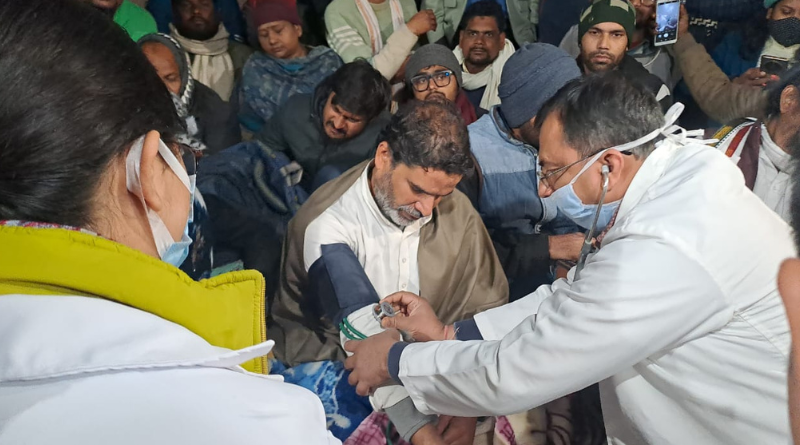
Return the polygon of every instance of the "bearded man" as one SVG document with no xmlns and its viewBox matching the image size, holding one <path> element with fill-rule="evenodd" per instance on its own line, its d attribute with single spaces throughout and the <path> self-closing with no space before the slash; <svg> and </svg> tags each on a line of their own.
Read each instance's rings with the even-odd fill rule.
<svg viewBox="0 0 800 445">
<path fill-rule="evenodd" d="M 502 304 L 508 300 L 508 285 L 490 238 L 478 214 L 467 197 L 455 189 L 464 174 L 473 168 L 467 128 L 451 104 L 440 101 L 413 101 L 395 115 L 379 137 L 374 158 L 362 163 L 318 189 L 304 205 L 290 223 L 284 247 L 280 287 L 273 306 L 270 337 L 276 341 L 275 357 L 293 366 L 301 363 L 344 359 L 345 355 L 340 345 L 340 326 L 343 335 L 368 335 L 372 309 L 381 299 L 398 291 L 419 292 L 435 309 L 436 315 L 452 321 Z M 435 417 L 421 415 L 406 396 L 396 392 L 372 404 L 385 411 L 404 439 L 418 444 L 436 435 Z M 450 427 L 471 440 L 475 430 L 475 418 L 452 420 Z"/>
</svg>

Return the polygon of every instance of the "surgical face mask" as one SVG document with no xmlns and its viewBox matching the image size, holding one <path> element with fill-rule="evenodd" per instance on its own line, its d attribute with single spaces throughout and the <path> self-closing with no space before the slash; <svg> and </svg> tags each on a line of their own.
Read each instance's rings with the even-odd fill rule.
<svg viewBox="0 0 800 445">
<path fill-rule="evenodd" d="M 796 17 L 789 17 L 778 20 L 770 20 L 768 24 L 770 34 L 781 46 L 788 47 L 795 45 L 800 44 L 800 20 Z"/>
<path fill-rule="evenodd" d="M 558 189 L 550 195 L 549 199 L 553 200 L 557 207 L 562 212 L 574 222 L 583 228 L 588 230 L 592 228 L 595 217 L 599 212 L 596 225 L 594 230 L 601 231 L 609 225 L 614 214 L 620 206 L 621 200 L 610 203 L 590 204 L 584 204 L 575 192 L 573 186 L 580 176 L 590 168 L 600 157 L 607 150 L 603 150 L 592 158 L 575 177 L 571 180 L 569 184 Z M 607 176 L 607 166 L 604 166 L 605 172 Z"/>
<path fill-rule="evenodd" d="M 147 215 L 151 231 L 160 259 L 176 267 L 180 266 L 187 258 L 192 241 L 189 235 L 189 225 L 193 220 L 193 208 L 195 189 L 195 175 L 189 176 L 176 157 L 163 141 L 159 141 L 158 152 L 170 168 L 189 191 L 191 201 L 189 215 L 180 241 L 175 241 L 160 216 L 153 210 L 148 207 L 144 199 L 141 187 L 141 160 L 144 141 L 143 136 L 133 144 L 126 160 L 126 181 L 128 191 L 139 197 Z"/>
</svg>

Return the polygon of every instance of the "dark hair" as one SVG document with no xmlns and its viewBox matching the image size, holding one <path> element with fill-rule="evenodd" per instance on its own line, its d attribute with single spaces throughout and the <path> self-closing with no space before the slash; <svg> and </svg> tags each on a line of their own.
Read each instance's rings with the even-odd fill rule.
<svg viewBox="0 0 800 445">
<path fill-rule="evenodd" d="M 634 141 L 661 127 L 664 122 L 664 116 L 654 95 L 642 83 L 630 81 L 618 70 L 605 73 L 590 75 L 574 80 L 566 85 L 542 107 L 536 119 L 539 128 L 550 115 L 555 114 L 562 124 L 566 143 L 585 157 L 604 149 Z M 631 151 L 638 157 L 647 157 L 654 147 L 654 143 L 650 143 Z"/>
<path fill-rule="evenodd" d="M 441 171 L 451 175 L 464 175 L 474 167 L 470 153 L 469 134 L 462 118 L 453 105 L 448 102 L 432 100 L 433 101 L 413 101 L 399 110 L 381 133 L 379 140 L 387 142 L 392 153 L 394 164 L 402 163 L 408 166 Z"/>
<path fill-rule="evenodd" d="M 772 85 L 767 90 L 768 94 L 764 114 L 767 120 L 773 119 L 781 114 L 780 108 L 782 92 L 789 86 L 794 86 L 800 90 L 800 65 L 794 67 L 782 75 L 780 80 Z"/>
<path fill-rule="evenodd" d="M 348 112 L 370 121 L 379 115 L 383 111 L 388 109 L 391 98 L 391 89 L 388 81 L 365 60 L 358 60 L 345 64 L 327 78 L 316 88 L 316 97 L 327 99 L 331 92 L 335 94 L 332 103 L 343 108 Z"/>
<path fill-rule="evenodd" d="M 124 30 L 89 5 L 77 0 L 0 1 L 0 97 L 3 103 L 0 111 L 0 219 L 15 219 L 78 226 L 85 226 L 90 220 L 102 177 L 112 161 L 126 154 L 132 142 L 150 130 L 162 132 L 162 139 L 168 140 L 181 128 L 168 92 L 150 64 Z"/>
<path fill-rule="evenodd" d="M 493 17 L 496 21 L 499 32 L 504 33 L 506 30 L 506 22 L 504 13 L 502 7 L 494 0 L 481 0 L 468 6 L 464 12 L 459 26 L 459 30 L 463 30 L 467 28 L 469 21 L 476 17 Z"/>
</svg>

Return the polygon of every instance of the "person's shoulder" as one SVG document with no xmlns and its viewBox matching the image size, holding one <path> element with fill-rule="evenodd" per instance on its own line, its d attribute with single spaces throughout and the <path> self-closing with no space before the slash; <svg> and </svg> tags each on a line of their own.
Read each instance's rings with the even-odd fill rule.
<svg viewBox="0 0 800 445">
<path fill-rule="evenodd" d="M 245 60 L 249 59 L 251 55 L 255 53 L 255 50 L 249 46 L 234 40 L 230 40 L 229 43 L 228 50 L 231 55 L 235 55 Z"/>
<path fill-rule="evenodd" d="M 332 0 L 328 5 L 325 10 L 324 17 L 326 21 L 333 17 L 342 16 L 356 12 L 358 12 L 356 4 L 354 0 Z"/>
<path fill-rule="evenodd" d="M 125 20 L 129 22 L 135 22 L 141 26 L 146 25 L 152 25 L 152 32 L 157 32 L 157 27 L 156 22 L 150 12 L 129 0 L 124 0 L 120 6 L 120 15 Z"/>
</svg>

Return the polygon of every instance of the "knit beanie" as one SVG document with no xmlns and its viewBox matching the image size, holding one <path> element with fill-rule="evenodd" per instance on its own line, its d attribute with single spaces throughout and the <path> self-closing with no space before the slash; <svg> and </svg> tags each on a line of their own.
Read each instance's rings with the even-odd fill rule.
<svg viewBox="0 0 800 445">
<path fill-rule="evenodd" d="M 463 86 L 462 79 L 462 72 L 461 67 L 455 55 L 450 49 L 443 45 L 432 43 L 420 47 L 410 58 L 406 66 L 405 75 L 405 79 L 406 83 L 410 83 L 412 77 L 418 74 L 423 69 L 435 65 L 440 65 L 454 72 L 459 86 Z"/>
<path fill-rule="evenodd" d="M 256 4 L 252 10 L 252 19 L 256 30 L 263 24 L 281 21 L 286 21 L 294 25 L 303 26 L 298 13 L 296 7 L 292 8 L 282 2 L 262 1 Z"/>
<path fill-rule="evenodd" d="M 764 0 L 764 7 L 768 9 L 773 7 L 775 4 L 779 2 L 779 0 Z"/>
<path fill-rule="evenodd" d="M 636 24 L 636 13 L 634 8 L 628 0 L 597 0 L 585 9 L 582 13 L 580 18 L 578 42 L 580 42 L 587 31 L 597 24 L 610 22 L 619 24 L 625 29 L 629 43 L 632 42 L 632 36 L 635 30 Z"/>
<path fill-rule="evenodd" d="M 502 73 L 498 93 L 501 102 L 500 106 L 506 121 L 510 128 L 518 128 L 535 117 L 545 102 L 554 96 L 564 85 L 577 78 L 581 78 L 581 72 L 574 58 L 563 50 L 552 45 L 541 43 L 529 43 L 516 51 L 505 63 Z"/>
</svg>

